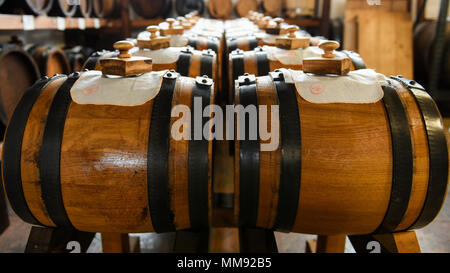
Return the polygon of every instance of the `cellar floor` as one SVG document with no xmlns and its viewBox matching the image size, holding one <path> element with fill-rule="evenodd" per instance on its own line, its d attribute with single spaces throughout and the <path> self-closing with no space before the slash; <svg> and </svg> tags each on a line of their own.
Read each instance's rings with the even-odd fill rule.
<svg viewBox="0 0 450 273">
<path fill-rule="evenodd" d="M 445 203 L 439 215 L 431 224 L 420 230 L 416 231 L 419 242 L 422 252 L 429 253 L 450 253 L 450 191 L 448 191 Z M 26 224 L 21 220 L 10 210 L 10 226 L 0 238 L 0 253 L 22 252 L 24 251 L 31 225 Z M 170 252 L 170 243 L 173 243 L 173 234 L 163 234 L 148 233 L 144 234 L 133 234 L 130 236 L 139 236 L 140 240 L 141 253 Z M 277 242 L 279 252 L 284 253 L 301 253 L 305 252 L 306 241 L 317 236 L 291 233 L 280 233 L 276 232 L 275 235 Z M 237 229 L 214 229 L 211 238 L 214 239 L 214 247 L 210 247 L 210 252 L 234 252 L 238 250 L 237 241 L 229 238 L 237 238 Z M 226 192 L 229 185 L 229 177 L 232 177 L 232 168 L 220 168 L 225 172 L 231 173 L 223 173 L 215 178 L 215 184 L 218 185 L 222 184 Z M 94 239 L 87 252 L 96 253 L 102 251 L 100 234 L 96 234 Z M 347 238 L 346 248 L 345 252 L 355 252 Z M 232 159 L 223 156 L 223 159 L 228 162 L 215 162 L 215 164 L 231 164 Z M 445 119 L 445 123 L 448 130 L 450 124 L 450 119 Z M 222 147 L 221 152 L 227 153 L 227 149 Z M 226 244 L 216 244 L 221 241 Z M 221 234 L 221 238 L 217 238 L 220 237 L 216 234 Z"/>
</svg>

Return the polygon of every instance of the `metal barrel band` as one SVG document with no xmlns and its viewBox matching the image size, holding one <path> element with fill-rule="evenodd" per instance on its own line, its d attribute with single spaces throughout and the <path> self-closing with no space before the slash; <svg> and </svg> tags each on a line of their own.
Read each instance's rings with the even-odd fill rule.
<svg viewBox="0 0 450 273">
<path fill-rule="evenodd" d="M 416 229 L 424 227 L 432 221 L 438 214 L 444 202 L 448 178 L 448 150 L 445 133 L 445 128 L 442 123 L 439 111 L 435 103 L 431 97 L 423 88 L 414 81 L 408 80 L 402 77 L 390 77 L 401 83 L 413 95 L 421 113 L 425 128 L 428 141 L 429 157 L 429 173 L 428 188 L 424 204 L 421 213 L 414 223 L 406 229 Z"/>
<path fill-rule="evenodd" d="M 179 75 L 185 76 L 189 76 L 190 63 L 192 54 L 188 52 L 184 52 L 182 51 L 179 56 L 179 58 L 177 62 L 177 72 L 181 74 Z"/>
<path fill-rule="evenodd" d="M 404 106 L 396 90 L 393 86 L 383 86 L 384 93 L 383 102 L 388 118 L 392 142 L 392 156 L 393 160 L 392 175 L 392 183 L 390 199 L 386 213 L 382 222 L 375 233 L 389 233 L 394 232 L 397 227 L 401 222 L 407 210 L 411 194 L 413 174 L 413 150 L 407 114 Z"/>
<path fill-rule="evenodd" d="M 189 161 L 188 174 L 189 203 L 191 227 L 194 229 L 199 229 L 209 227 L 209 153 L 209 140 L 204 137 L 202 133 L 202 139 L 194 139 L 195 131 L 194 120 L 197 114 L 198 115 L 202 116 L 202 113 L 195 113 L 196 108 L 195 106 L 191 118 L 191 140 L 189 141 L 188 154 L 188 163 Z M 200 84 L 196 82 L 192 95 L 192 105 L 195 105 L 195 98 L 201 98 L 202 107 L 200 111 L 203 112 L 204 108 L 211 104 L 211 89 L 212 85 Z M 210 119 L 207 117 L 202 117 L 202 129 Z"/>
<path fill-rule="evenodd" d="M 296 91 L 294 84 L 289 84 L 285 82 L 281 72 L 274 81 L 279 102 L 280 120 L 280 129 L 281 163 L 279 193 L 277 212 L 274 229 L 285 232 L 291 231 L 296 219 L 298 205 L 300 193 L 302 152 L 301 133 L 299 110 Z"/>
<path fill-rule="evenodd" d="M 37 99 L 38 99 L 42 92 L 52 81 L 64 77 L 60 75 L 50 78 L 45 78 L 36 82 L 24 95 L 18 104 L 10 120 L 5 136 L 3 150 L 3 158 L 2 162 L 3 166 L 3 172 L 2 172 L 5 190 L 11 206 L 14 212 L 24 221 L 32 224 L 45 226 L 37 220 L 32 213 L 29 208 L 24 195 L 21 176 L 21 154 L 22 144 L 25 128 L 31 111 Z"/>
<path fill-rule="evenodd" d="M 48 212 L 49 216 L 57 227 L 73 228 L 66 211 L 64 205 L 61 187 L 60 167 L 61 151 L 62 142 L 64 133 L 64 129 L 67 113 L 72 100 L 70 93 L 71 89 L 82 73 L 76 73 L 70 75 L 57 91 L 50 106 L 43 136 L 43 140 L 40 152 L 39 162 L 42 196 L 46 208 Z"/>
<path fill-rule="evenodd" d="M 239 225 L 247 227 L 256 227 L 258 214 L 258 210 L 260 162 L 259 153 L 260 147 L 259 136 L 258 132 L 256 140 L 250 140 L 250 117 L 240 117 L 238 112 L 238 127 L 242 126 L 239 121 L 245 122 L 244 128 L 238 129 L 246 133 L 243 140 L 235 140 L 239 142 L 239 197 Z M 256 83 L 248 81 L 248 84 L 239 85 L 239 104 L 244 107 L 251 106 L 257 107 L 258 103 L 257 98 L 257 88 Z"/>
<path fill-rule="evenodd" d="M 167 77 L 164 77 L 159 94 L 155 98 L 152 110 L 148 144 L 147 165 L 147 177 L 148 197 L 151 219 L 155 231 L 159 233 L 166 232 L 170 232 L 175 230 L 174 221 L 174 215 L 170 208 L 169 181 L 168 167 L 170 143 L 170 127 L 172 103 L 173 95 L 177 80 L 176 73 L 168 72 Z"/>
</svg>

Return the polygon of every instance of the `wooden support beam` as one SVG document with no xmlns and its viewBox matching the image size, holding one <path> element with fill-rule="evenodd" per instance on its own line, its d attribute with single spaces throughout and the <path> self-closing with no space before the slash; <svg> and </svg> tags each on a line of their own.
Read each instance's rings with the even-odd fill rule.
<svg viewBox="0 0 450 273">
<path fill-rule="evenodd" d="M 419 243 L 418 242 L 416 234 L 413 230 L 408 232 L 401 232 L 389 234 L 366 235 L 348 236 L 353 246 L 358 253 L 374 253 L 378 252 L 385 253 L 419 253 L 421 252 Z"/>
</svg>

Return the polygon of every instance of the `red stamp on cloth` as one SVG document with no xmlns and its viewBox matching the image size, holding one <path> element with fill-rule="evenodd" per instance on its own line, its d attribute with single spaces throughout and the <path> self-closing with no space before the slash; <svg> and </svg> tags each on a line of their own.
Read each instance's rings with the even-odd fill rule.
<svg viewBox="0 0 450 273">
<path fill-rule="evenodd" d="M 315 83 L 313 83 L 309 86 L 309 90 L 311 94 L 317 95 L 322 94 L 325 90 L 325 85 L 323 83 L 319 82 Z"/>
<path fill-rule="evenodd" d="M 99 86 L 96 84 L 92 84 L 94 85 L 91 85 L 86 88 L 81 92 L 83 94 L 81 95 L 87 96 L 92 94 L 98 91 L 99 90 Z"/>
</svg>

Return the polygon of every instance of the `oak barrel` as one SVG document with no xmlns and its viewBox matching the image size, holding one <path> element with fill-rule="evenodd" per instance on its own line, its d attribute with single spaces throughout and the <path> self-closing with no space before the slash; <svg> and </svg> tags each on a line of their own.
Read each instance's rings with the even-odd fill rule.
<svg viewBox="0 0 450 273">
<path fill-rule="evenodd" d="M 52 227 L 73 227 L 80 231 L 128 233 L 141 232 L 165 232 L 190 228 L 201 228 L 209 226 L 210 216 L 211 158 L 213 145 L 207 140 L 175 140 L 171 133 L 172 124 L 179 119 L 170 117 L 174 105 L 183 104 L 191 109 L 195 97 L 200 99 L 203 107 L 210 104 L 214 93 L 212 83 L 205 84 L 197 79 L 178 76 L 174 71 L 165 74 L 156 97 L 145 103 L 137 106 L 78 104 L 72 101 L 70 90 L 78 79 L 82 80 L 83 72 L 68 76 L 60 75 L 40 80 L 30 88 L 17 107 L 5 136 L 2 167 L 4 187 L 11 206 L 18 216 L 28 223 Z M 203 125 L 209 120 L 203 118 Z"/>
<path fill-rule="evenodd" d="M 271 151 L 262 151 L 260 144 L 270 142 L 261 140 L 259 136 L 254 140 L 235 141 L 235 220 L 242 226 L 253 226 L 290 232 L 317 234 L 323 235 L 385 233 L 421 228 L 431 222 L 437 215 L 444 201 L 448 182 L 448 150 L 446 142 L 447 134 L 440 114 L 432 98 L 415 82 L 399 77 L 389 78 L 389 86 L 383 87 L 384 98 L 376 103 L 362 104 L 336 103 L 309 103 L 300 96 L 294 84 L 286 83 L 283 72 L 277 71 L 270 76 L 259 77 L 253 80 L 243 76 L 239 81 L 239 89 L 236 93 L 235 102 L 244 106 L 279 105 L 279 119 L 275 119 L 280 133 L 278 149 Z M 267 118 L 267 129 L 272 118 Z"/>
<path fill-rule="evenodd" d="M 414 34 L 414 71 L 415 79 L 426 82 L 428 82 L 430 74 L 432 57 L 435 51 L 434 49 L 434 45 L 436 37 L 436 22 L 423 22 L 416 27 Z M 445 35 L 444 39 L 445 43 L 441 70 L 439 71 L 440 75 L 440 87 L 447 90 L 450 89 L 450 80 L 448 76 L 450 72 L 450 21 L 447 20 Z"/>
<path fill-rule="evenodd" d="M 264 12 L 266 14 L 270 16 L 276 17 L 281 15 L 283 1 L 275 0 L 263 0 L 261 4 L 262 9 Z"/>
<path fill-rule="evenodd" d="M 80 3 L 77 14 L 78 16 L 87 18 L 91 17 L 92 12 L 93 8 L 93 1 L 96 1 L 94 0 L 80 0 Z"/>
<path fill-rule="evenodd" d="M 49 13 L 49 15 L 55 16 L 72 17 L 76 14 L 78 7 L 77 5 L 70 5 L 68 0 L 54 0 L 54 3 L 52 8 Z"/>
<path fill-rule="evenodd" d="M 69 74 L 72 70 L 69 61 L 66 56 L 64 51 L 58 47 L 50 46 L 39 46 L 36 45 L 29 47 L 27 51 L 31 54 L 38 65 L 42 76 L 52 76 L 56 74 Z"/>
<path fill-rule="evenodd" d="M 213 18 L 220 19 L 225 19 L 229 18 L 233 10 L 233 4 L 232 0 L 209 0 L 208 3 L 208 9 L 209 13 Z"/>
<path fill-rule="evenodd" d="M 6 204 L 6 199 L 4 194 L 3 187 L 0 187 L 0 235 L 4 232 L 9 225 L 9 221 L 8 210 Z"/>
<path fill-rule="evenodd" d="M 130 0 L 130 3 L 133 8 L 134 11 L 140 16 L 146 18 L 154 18 L 158 16 L 165 17 L 167 14 L 169 10 L 170 1 L 166 0 Z"/>
<path fill-rule="evenodd" d="M 0 4 L 2 12 L 11 13 L 22 13 L 39 15 L 43 15 L 48 13 L 52 7 L 54 0 L 30 0 L 18 1 L 9 0 L 5 1 L 0 1 L 3 5 Z"/>
<path fill-rule="evenodd" d="M 175 4 L 175 8 L 178 15 L 183 16 L 184 16 L 189 13 L 197 11 L 199 15 L 203 14 L 205 4 L 203 0 L 176 0 Z"/>
<path fill-rule="evenodd" d="M 108 18 L 117 17 L 120 11 L 120 0 L 96 0 L 98 1 L 93 1 L 93 12 L 96 17 L 103 18 Z"/>
<path fill-rule="evenodd" d="M 256 12 L 258 10 L 258 6 L 259 4 L 257 0 L 238 0 L 238 1 L 235 8 L 238 15 L 242 17 L 247 17 L 245 16 L 249 15 L 249 12 L 252 11 Z"/>
<path fill-rule="evenodd" d="M 72 73 L 73 72 L 79 72 L 83 70 L 83 67 L 88 57 L 91 56 L 94 51 L 94 50 L 89 48 L 80 46 L 77 46 L 72 48 L 66 49 L 64 51 L 66 56 L 69 61 Z"/>
<path fill-rule="evenodd" d="M 8 44 L 0 45 L 0 119 L 2 123 L 6 125 L 13 112 L 16 105 L 26 91 L 39 77 L 39 69 L 32 57 L 19 46 Z"/>
</svg>

